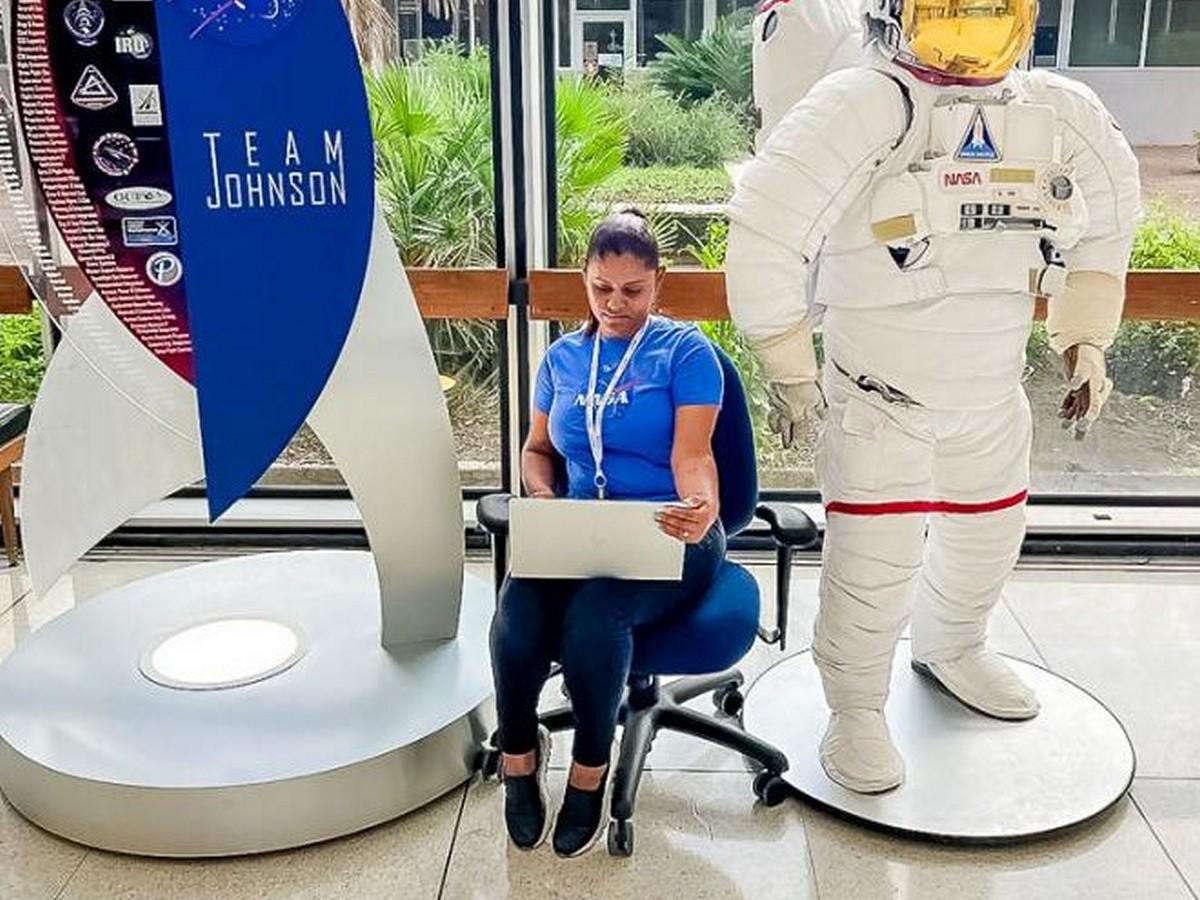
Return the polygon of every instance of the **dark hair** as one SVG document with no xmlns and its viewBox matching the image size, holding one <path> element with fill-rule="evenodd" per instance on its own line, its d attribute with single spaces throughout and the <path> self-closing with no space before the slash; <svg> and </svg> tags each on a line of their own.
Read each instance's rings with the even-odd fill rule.
<svg viewBox="0 0 1200 900">
<path fill-rule="evenodd" d="M 598 224 L 591 235 L 586 258 L 587 263 L 611 255 L 631 255 L 645 262 L 649 268 L 657 269 L 660 264 L 660 249 L 647 217 L 639 208 L 630 206 L 620 208 Z"/>
<path fill-rule="evenodd" d="M 647 216 L 639 208 L 628 206 L 618 209 L 597 225 L 590 238 L 585 265 L 611 255 L 630 255 L 644 262 L 648 268 L 657 270 L 661 265 L 661 254 L 658 242 L 652 230 Z M 585 329 L 588 334 L 594 333 L 599 324 L 589 309 L 588 319 Z"/>
</svg>

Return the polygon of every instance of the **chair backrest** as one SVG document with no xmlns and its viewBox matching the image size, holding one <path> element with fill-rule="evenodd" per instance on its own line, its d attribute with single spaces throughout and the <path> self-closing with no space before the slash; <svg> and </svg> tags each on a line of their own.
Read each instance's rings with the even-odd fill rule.
<svg viewBox="0 0 1200 900">
<path fill-rule="evenodd" d="M 720 518 L 728 536 L 735 535 L 748 526 L 754 517 L 758 501 L 757 460 L 753 426 L 746 393 L 736 366 L 725 351 L 712 344 L 722 368 L 725 383 L 723 405 L 716 423 L 712 444 L 720 482 Z"/>
</svg>

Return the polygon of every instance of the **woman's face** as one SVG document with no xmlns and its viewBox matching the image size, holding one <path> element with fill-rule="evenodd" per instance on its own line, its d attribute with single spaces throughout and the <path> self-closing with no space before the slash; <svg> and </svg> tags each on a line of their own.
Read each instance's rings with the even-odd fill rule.
<svg viewBox="0 0 1200 900">
<path fill-rule="evenodd" d="M 644 260 L 629 254 L 611 254 L 590 260 L 583 273 L 591 312 L 599 323 L 599 332 L 602 337 L 628 338 L 636 334 L 648 318 L 655 304 L 664 270 L 651 267 Z"/>
</svg>

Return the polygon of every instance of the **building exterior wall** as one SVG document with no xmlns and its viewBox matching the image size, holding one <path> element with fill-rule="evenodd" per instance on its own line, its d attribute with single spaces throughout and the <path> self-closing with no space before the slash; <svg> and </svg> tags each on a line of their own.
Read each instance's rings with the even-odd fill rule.
<svg viewBox="0 0 1200 900">
<path fill-rule="evenodd" d="M 1111 69 L 1078 67 L 1058 70 L 1065 75 L 1085 83 L 1093 88 L 1113 113 L 1133 145 L 1170 145 L 1191 143 L 1196 140 L 1194 133 L 1200 129 L 1200 68 L 1117 68 Z"/>
</svg>

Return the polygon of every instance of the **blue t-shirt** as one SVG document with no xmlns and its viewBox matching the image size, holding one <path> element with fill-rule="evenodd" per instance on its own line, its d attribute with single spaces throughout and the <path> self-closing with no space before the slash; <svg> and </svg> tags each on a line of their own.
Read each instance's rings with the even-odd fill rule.
<svg viewBox="0 0 1200 900">
<path fill-rule="evenodd" d="M 724 388 L 723 373 L 712 346 L 696 326 L 654 316 L 603 415 L 604 470 L 607 481 L 607 496 L 613 499 L 672 501 L 678 499 L 671 463 L 677 407 L 693 405 L 721 406 Z M 596 498 L 595 467 L 585 424 L 585 408 L 595 336 L 580 330 L 559 338 L 549 349 L 537 376 L 535 408 L 548 415 L 550 440 L 567 465 L 569 497 L 577 499 Z M 609 338 L 602 341 L 596 393 L 598 403 L 630 344 L 630 339 Z"/>
</svg>

